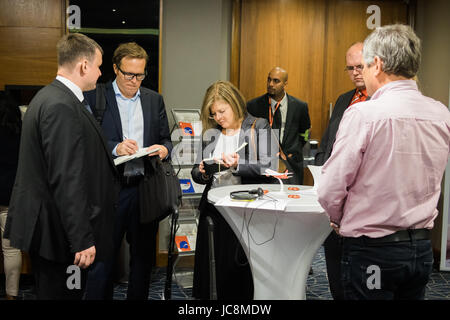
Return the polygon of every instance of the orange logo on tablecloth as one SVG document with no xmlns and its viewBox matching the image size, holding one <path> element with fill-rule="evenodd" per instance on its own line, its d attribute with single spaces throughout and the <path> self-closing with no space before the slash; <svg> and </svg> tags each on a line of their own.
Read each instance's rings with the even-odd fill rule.
<svg viewBox="0 0 450 320">
<path fill-rule="evenodd" d="M 288 195 L 288 198 L 295 199 L 299 199 L 300 197 L 300 195 Z"/>
</svg>

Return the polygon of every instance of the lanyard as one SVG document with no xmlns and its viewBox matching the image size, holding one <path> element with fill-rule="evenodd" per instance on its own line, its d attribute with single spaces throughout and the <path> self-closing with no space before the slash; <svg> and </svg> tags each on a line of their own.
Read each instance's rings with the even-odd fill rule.
<svg viewBox="0 0 450 320">
<path fill-rule="evenodd" d="M 272 126 L 272 124 L 274 119 L 274 115 L 279 107 L 281 102 L 280 100 L 277 104 L 276 103 L 275 109 L 272 114 L 272 110 L 271 99 L 269 96 L 269 123 L 271 128 Z"/>
</svg>

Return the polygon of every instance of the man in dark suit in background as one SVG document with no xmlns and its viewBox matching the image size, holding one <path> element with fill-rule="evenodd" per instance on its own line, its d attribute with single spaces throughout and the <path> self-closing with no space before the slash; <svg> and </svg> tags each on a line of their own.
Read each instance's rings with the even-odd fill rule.
<svg viewBox="0 0 450 320">
<path fill-rule="evenodd" d="M 315 157 L 315 165 L 323 165 L 331 155 L 332 150 L 336 137 L 340 122 L 346 109 L 356 103 L 367 100 L 367 93 L 362 75 L 363 64 L 362 61 L 362 55 L 363 43 L 359 42 L 352 45 L 348 50 L 346 54 L 346 65 L 345 69 L 348 73 L 350 80 L 354 83 L 355 88 L 339 96 L 336 102 L 327 128 L 323 136 L 317 153 Z M 331 292 L 334 300 L 340 300 L 344 299 L 343 288 L 341 282 L 341 268 L 340 268 L 342 252 L 342 238 L 333 231 L 332 231 L 325 241 L 324 244 L 328 278 Z"/>
<path fill-rule="evenodd" d="M 58 43 L 58 67 L 56 80 L 38 92 L 31 102 L 23 120 L 18 169 L 10 203 L 10 207 L 4 236 L 10 239 L 11 245 L 29 253 L 36 282 L 37 299 L 80 299 L 84 290 L 85 269 L 95 261 L 101 260 L 110 255 L 108 251 L 112 249 L 113 213 L 119 190 L 118 177 L 100 127 L 83 102 L 84 98 L 82 91 L 94 89 L 101 73 L 99 68 L 102 62 L 102 49 L 95 41 L 81 34 L 70 34 L 63 37 Z M 77 266 L 69 268 L 73 263 Z"/>
<path fill-rule="evenodd" d="M 359 102 L 367 100 L 367 93 L 362 75 L 362 71 L 363 65 L 361 61 L 362 55 L 363 43 L 358 42 L 352 45 L 351 45 L 346 54 L 346 65 L 345 69 L 354 85 L 355 88 L 339 96 L 334 106 L 328 126 L 321 140 L 320 145 L 315 157 L 315 165 L 323 165 L 330 156 L 339 126 L 340 121 L 346 109 L 353 104 Z"/>
<path fill-rule="evenodd" d="M 167 158 L 172 150 L 169 127 L 164 102 L 162 96 L 151 90 L 140 86 L 146 75 L 146 67 L 148 56 L 145 50 L 136 43 L 132 42 L 119 45 L 113 55 L 113 66 L 116 78 L 113 82 L 107 83 L 105 88 L 106 108 L 103 118 L 102 127 L 108 142 L 109 152 L 114 156 L 132 155 L 141 148 L 160 149 L 148 156 L 158 156 L 162 159 Z M 130 246 L 130 271 L 128 285 L 127 299 L 148 299 L 151 270 L 156 252 L 156 236 L 159 225 L 158 221 L 144 224 L 140 222 L 139 190 L 138 186 L 144 175 L 144 158 L 138 158 L 119 166 L 119 170 L 122 175 L 122 189 L 120 193 L 119 208 L 115 221 L 114 242 L 114 254 L 108 264 L 94 268 L 89 274 L 86 299 L 113 299 L 113 272 L 124 234 Z M 95 108 L 96 92 L 90 92 L 86 94 L 91 105 Z"/>
<path fill-rule="evenodd" d="M 272 129 L 279 130 L 280 152 L 280 157 L 286 160 L 293 171 L 294 175 L 290 178 L 288 183 L 293 184 L 303 184 L 303 154 L 302 150 L 307 138 L 310 122 L 307 103 L 287 94 L 284 90 L 288 83 L 288 75 L 286 71 L 279 67 L 275 67 L 269 72 L 267 80 L 267 93 L 248 102 L 247 107 L 248 112 L 254 116 L 267 119 Z"/>
</svg>

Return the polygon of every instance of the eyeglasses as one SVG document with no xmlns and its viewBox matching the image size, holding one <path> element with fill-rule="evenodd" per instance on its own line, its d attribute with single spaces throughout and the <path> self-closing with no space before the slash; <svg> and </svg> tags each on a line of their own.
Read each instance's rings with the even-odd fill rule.
<svg viewBox="0 0 450 320">
<path fill-rule="evenodd" d="M 147 73 L 146 70 L 144 74 L 138 74 L 127 72 L 122 71 L 119 66 L 117 66 L 118 70 L 124 75 L 125 80 L 132 80 L 135 76 L 138 81 L 141 81 L 145 79 Z"/>
<path fill-rule="evenodd" d="M 364 66 L 362 65 L 358 65 L 354 66 L 347 66 L 345 67 L 345 71 L 352 71 L 356 69 L 356 71 L 360 72 L 361 71 L 363 70 Z"/>
</svg>

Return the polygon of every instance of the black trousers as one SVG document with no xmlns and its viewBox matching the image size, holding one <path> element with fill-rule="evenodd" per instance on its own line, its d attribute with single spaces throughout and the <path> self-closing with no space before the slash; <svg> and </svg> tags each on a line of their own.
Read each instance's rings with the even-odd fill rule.
<svg viewBox="0 0 450 320">
<path fill-rule="evenodd" d="M 325 241 L 324 244 L 325 259 L 326 263 L 328 280 L 331 294 L 334 300 L 344 300 L 344 291 L 341 279 L 341 262 L 342 254 L 343 238 L 339 236 L 333 229 Z"/>
<path fill-rule="evenodd" d="M 126 235 L 126 239 L 129 244 L 130 252 L 130 266 L 127 297 L 128 300 L 148 300 L 151 273 L 152 267 L 155 263 L 156 247 L 156 236 L 159 224 L 158 222 L 154 222 L 146 224 L 140 224 L 139 197 L 138 188 L 137 187 L 125 187 L 120 191 L 118 214 L 115 220 L 114 233 L 114 256 L 110 257 L 107 261 L 94 263 L 89 272 L 86 293 L 84 297 L 87 300 L 109 300 L 113 299 L 114 287 L 113 281 L 115 272 L 117 268 L 118 255 L 124 235 Z"/>
<path fill-rule="evenodd" d="M 431 240 L 415 240 L 413 236 L 411 240 L 387 243 L 370 243 L 363 237 L 357 238 L 344 238 L 343 245 L 342 268 L 342 279 L 345 299 L 354 300 L 423 300 L 425 295 L 425 288 L 432 270 L 433 256 L 431 245 Z"/>
<path fill-rule="evenodd" d="M 85 269 L 80 269 L 76 270 L 69 264 L 59 263 L 45 259 L 35 254 L 30 254 L 30 258 L 35 281 L 36 292 L 38 300 L 81 300 L 84 292 L 87 272 Z"/>
</svg>

